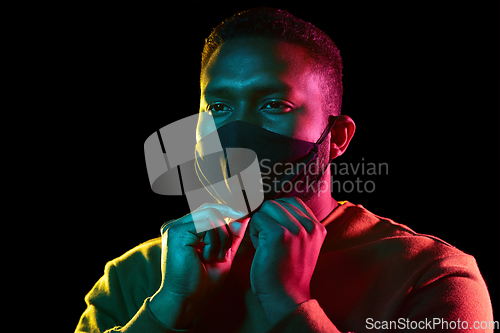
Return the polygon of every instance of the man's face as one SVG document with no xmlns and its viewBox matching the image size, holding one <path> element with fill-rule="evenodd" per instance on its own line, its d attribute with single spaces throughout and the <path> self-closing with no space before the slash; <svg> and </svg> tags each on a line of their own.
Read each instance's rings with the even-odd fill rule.
<svg viewBox="0 0 500 333">
<path fill-rule="evenodd" d="M 246 38 L 225 42 L 211 57 L 201 74 L 201 87 L 200 112 L 211 112 L 217 128 L 232 121 L 242 120 L 279 134 L 310 142 L 316 142 L 327 124 L 329 110 L 321 110 L 324 104 L 320 84 L 321 77 L 313 71 L 314 63 L 307 50 L 303 47 L 283 42 L 277 42 L 264 38 Z M 199 133 L 203 136 L 203 128 L 199 128 Z"/>
</svg>

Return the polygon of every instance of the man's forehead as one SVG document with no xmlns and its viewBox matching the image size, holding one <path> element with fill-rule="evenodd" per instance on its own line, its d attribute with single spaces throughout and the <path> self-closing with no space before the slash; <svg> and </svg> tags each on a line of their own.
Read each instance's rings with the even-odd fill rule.
<svg viewBox="0 0 500 333">
<path fill-rule="evenodd" d="M 278 42 L 265 38 L 246 38 L 227 41 L 220 46 L 213 54 L 201 74 L 201 86 L 202 94 L 220 95 L 230 89 L 236 89 L 244 87 L 251 87 L 259 92 L 269 92 L 273 90 L 277 92 L 289 91 L 293 88 L 290 79 L 296 78 L 309 70 L 311 59 L 304 47 L 288 43 Z"/>
</svg>

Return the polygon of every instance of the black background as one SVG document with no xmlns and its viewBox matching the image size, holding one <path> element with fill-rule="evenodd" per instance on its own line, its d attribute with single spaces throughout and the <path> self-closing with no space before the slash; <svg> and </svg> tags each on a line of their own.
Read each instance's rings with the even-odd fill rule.
<svg viewBox="0 0 500 333">
<path fill-rule="evenodd" d="M 388 174 L 361 177 L 376 182 L 374 193 L 334 193 L 334 198 L 361 204 L 374 213 L 407 225 L 418 232 L 437 236 L 475 257 L 488 285 L 498 321 L 499 299 L 499 99 L 498 8 L 483 8 L 420 2 L 383 5 L 373 2 L 350 4 L 334 1 L 323 4 L 311 2 L 299 3 L 241 2 L 237 5 L 191 1 L 163 8 L 121 4 L 114 7 L 86 7 L 66 9 L 66 14 L 46 23 L 51 29 L 45 48 L 57 70 L 44 69 L 58 81 L 58 91 L 52 92 L 62 113 L 46 119 L 57 121 L 55 129 L 48 134 L 46 184 L 56 195 L 39 199 L 51 201 L 40 213 L 52 218 L 55 233 L 62 231 L 66 233 L 54 246 L 55 268 L 61 270 L 60 279 L 70 284 L 63 290 L 65 303 L 69 301 L 69 323 L 74 327 L 85 308 L 84 297 L 103 273 L 104 265 L 140 243 L 158 236 L 163 221 L 179 217 L 189 212 L 185 197 L 158 196 L 151 191 L 144 161 L 143 144 L 147 137 L 159 128 L 198 111 L 200 55 L 204 40 L 218 23 L 235 12 L 263 4 L 290 10 L 292 14 L 311 22 L 328 33 L 340 49 L 344 64 L 344 93 L 342 113 L 352 116 L 357 126 L 356 133 L 346 153 L 336 163 L 389 163 Z"/>
</svg>

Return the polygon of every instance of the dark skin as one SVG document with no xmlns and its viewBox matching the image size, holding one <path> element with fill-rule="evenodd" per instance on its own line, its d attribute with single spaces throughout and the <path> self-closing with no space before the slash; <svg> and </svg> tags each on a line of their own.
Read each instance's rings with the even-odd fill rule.
<svg viewBox="0 0 500 333">
<path fill-rule="evenodd" d="M 298 198 L 284 198 L 266 201 L 261 208 L 251 219 L 237 220 L 242 214 L 223 204 L 207 204 L 163 228 L 162 269 L 163 283 L 151 300 L 150 307 L 155 316 L 167 326 L 173 328 L 187 328 L 202 313 L 203 307 L 222 286 L 230 270 L 235 255 L 249 252 L 237 250 L 249 237 L 256 252 L 251 251 L 251 266 L 247 268 L 253 292 L 262 306 L 271 326 L 292 311 L 301 303 L 311 299 L 309 284 L 327 231 L 320 222 L 339 204 L 330 194 L 330 181 L 325 181 L 327 188 L 324 192 L 312 196 L 305 202 Z M 201 73 L 200 112 L 211 112 L 217 128 L 233 120 L 242 120 L 279 134 L 311 142 L 317 141 L 327 124 L 329 114 L 335 114 L 335 110 L 323 110 L 323 98 L 319 83 L 322 78 L 312 68 L 313 61 L 304 47 L 262 38 L 247 38 L 226 42 L 214 53 Z M 345 151 L 355 131 L 354 122 L 348 116 L 340 115 L 329 137 L 331 159 L 338 157 Z M 200 233 L 196 232 L 193 219 L 205 218 L 213 223 L 213 228 Z M 203 137 L 209 131 L 201 121 L 198 125 L 198 137 Z M 324 177 L 330 179 L 329 167 Z"/>
</svg>

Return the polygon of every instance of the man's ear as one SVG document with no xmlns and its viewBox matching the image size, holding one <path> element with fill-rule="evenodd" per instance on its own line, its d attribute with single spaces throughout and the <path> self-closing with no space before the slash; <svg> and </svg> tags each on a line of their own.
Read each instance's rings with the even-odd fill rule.
<svg viewBox="0 0 500 333">
<path fill-rule="evenodd" d="M 339 115 L 336 120 L 334 126 L 331 131 L 330 150 L 330 160 L 331 160 L 343 154 L 352 138 L 355 132 L 356 127 L 354 122 L 349 116 L 345 115 Z"/>
</svg>

